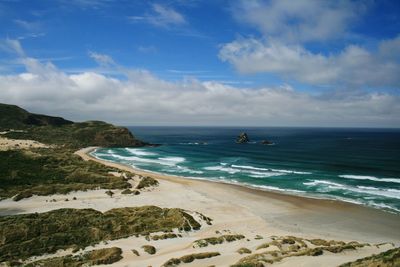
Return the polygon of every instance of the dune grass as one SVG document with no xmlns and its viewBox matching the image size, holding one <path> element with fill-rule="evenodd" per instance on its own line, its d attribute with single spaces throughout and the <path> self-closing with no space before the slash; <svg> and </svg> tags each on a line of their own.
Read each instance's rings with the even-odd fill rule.
<svg viewBox="0 0 400 267">
<path fill-rule="evenodd" d="M 4 151 L 0 151 L 0 198 L 5 198 L 14 197 L 15 201 L 34 195 L 49 195 L 57 193 L 65 194 L 72 191 L 81 190 L 86 190 L 99 188 L 110 189 L 124 189 L 132 186 L 122 177 L 116 177 L 108 172 L 117 170 L 92 161 L 84 161 L 78 155 L 73 154 L 73 150 L 62 148 L 56 148 L 50 149 L 42 148 L 29 151 L 14 150 Z"/>
<path fill-rule="evenodd" d="M 38 267 L 36 266 L 45 267 L 68 267 L 91 266 L 96 265 L 111 264 L 117 262 L 122 259 L 122 250 L 117 247 L 113 247 L 107 248 L 93 250 L 80 255 L 69 255 L 61 257 L 55 257 L 36 261 L 28 264 L 24 264 L 24 266 L 29 267 Z"/>
<path fill-rule="evenodd" d="M 341 267 L 396 267 L 400 266 L 400 247 L 392 249 L 391 249 L 376 255 L 374 255 L 360 259 L 356 260 L 357 261 L 346 263 L 339 266 Z"/>
<path fill-rule="evenodd" d="M 103 213 L 92 209 L 61 209 L 43 213 L 17 215 L 0 217 L 0 262 L 21 259 L 25 259 L 35 255 L 41 255 L 45 253 L 53 253 L 59 249 L 76 248 L 82 248 L 99 243 L 101 241 L 113 240 L 134 235 L 146 235 L 157 232 L 170 232 L 174 229 L 178 228 L 182 230 L 189 231 L 193 229 L 199 229 L 201 226 L 192 216 L 180 209 L 175 209 L 161 208 L 154 206 L 146 206 L 142 207 L 122 208 L 113 209 Z"/>
<path fill-rule="evenodd" d="M 195 260 L 204 259 L 214 257 L 221 255 L 219 252 L 205 252 L 201 253 L 196 253 L 183 256 L 179 258 L 172 258 L 170 259 L 161 266 L 163 267 L 167 267 L 176 266 L 182 263 L 190 263 L 194 261 Z"/>
<path fill-rule="evenodd" d="M 245 257 L 239 260 L 236 264 L 232 265 L 234 267 L 260 267 L 280 261 L 285 258 L 300 256 L 317 256 L 321 255 L 326 251 L 333 253 L 339 253 L 348 250 L 355 250 L 369 244 L 362 244 L 354 241 L 346 243 L 341 241 L 328 241 L 320 239 L 316 239 L 310 240 L 292 236 L 287 236 L 285 237 L 275 237 L 272 241 L 264 243 L 258 246 L 256 250 L 261 250 L 267 248 L 274 247 L 275 249 L 254 254 Z"/>
<path fill-rule="evenodd" d="M 206 247 L 209 245 L 214 245 L 221 244 L 225 242 L 232 242 L 238 240 L 244 239 L 246 237 L 242 235 L 223 235 L 221 236 L 215 237 L 211 237 L 197 240 L 193 242 L 193 247 Z"/>
</svg>

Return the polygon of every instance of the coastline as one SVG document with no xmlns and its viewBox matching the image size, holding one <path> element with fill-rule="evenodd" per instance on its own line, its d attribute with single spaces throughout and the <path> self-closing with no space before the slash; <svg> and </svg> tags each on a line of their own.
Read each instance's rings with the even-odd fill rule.
<svg viewBox="0 0 400 267">
<path fill-rule="evenodd" d="M 92 160 L 102 164 L 138 174 L 182 185 L 202 194 L 212 197 L 217 201 L 224 201 L 228 200 L 232 203 L 244 206 L 252 212 L 255 213 L 271 227 L 278 232 L 298 233 L 303 232 L 309 235 L 321 236 L 326 238 L 347 239 L 351 238 L 365 242 L 391 242 L 400 245 L 400 232 L 397 227 L 400 223 L 400 214 L 394 214 L 386 211 L 348 202 L 337 200 L 323 199 L 271 191 L 259 189 L 237 184 L 225 183 L 224 182 L 181 177 L 150 172 L 122 164 L 99 159 L 89 154 L 98 147 L 87 147 L 74 153 L 86 160 Z"/>
<path fill-rule="evenodd" d="M 15 202 L 10 198 L 0 201 L 0 216 L 11 215 L 41 213 L 63 209 L 91 209 L 102 212 L 106 212 L 116 208 L 155 206 L 162 208 L 180 208 L 201 222 L 201 228 L 194 231 L 174 231 L 180 237 L 164 239 L 152 239 L 145 236 L 131 236 L 90 245 L 77 252 L 78 254 L 99 249 L 117 247 L 121 249 L 121 259 L 111 266 L 161 266 L 169 260 L 200 253 L 218 253 L 218 257 L 197 260 L 181 266 L 230 266 L 250 256 L 267 255 L 282 250 L 278 246 L 264 247 L 278 240 L 296 239 L 309 244 L 308 249 L 313 249 L 312 240 L 328 242 L 330 247 L 321 254 L 297 254 L 295 250 L 286 258 L 278 258 L 272 266 L 330 266 L 334 267 L 392 249 L 400 246 L 400 232 L 397 227 L 400 223 L 400 215 L 345 202 L 318 199 L 267 191 L 231 184 L 151 173 L 121 164 L 97 159 L 89 154 L 96 147 L 87 147 L 74 153 L 86 161 L 90 160 L 121 170 L 108 172 L 117 176 L 127 171 L 134 175 L 129 181 L 134 189 L 143 176 L 149 176 L 158 180 L 158 185 L 142 189 L 138 195 L 122 193 L 124 189 L 112 189 L 113 194 L 109 194 L 108 189 L 95 189 L 83 191 L 72 191 L 66 194 L 36 195 Z M 197 240 L 220 238 L 224 236 L 243 236 L 242 239 L 214 244 L 203 247 L 195 246 Z M 53 253 L 29 258 L 29 262 L 74 254 L 71 248 Z M 361 245 L 334 252 L 336 245 L 331 246 L 330 242 L 342 243 L 344 247 L 354 243 Z M 154 246 L 157 252 L 151 255 L 144 252 L 143 246 Z M 212 219 L 211 224 L 201 221 L 203 215 Z M 237 253 L 242 249 L 250 250 L 250 254 Z M 140 251 L 140 255 L 131 252 L 134 250 Z M 165 232 L 158 232 L 151 235 L 163 234 Z"/>
</svg>

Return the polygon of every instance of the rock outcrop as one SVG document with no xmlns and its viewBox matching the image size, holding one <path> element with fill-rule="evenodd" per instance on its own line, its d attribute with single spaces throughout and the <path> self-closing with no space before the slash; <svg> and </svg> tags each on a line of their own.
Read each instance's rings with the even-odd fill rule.
<svg viewBox="0 0 400 267">
<path fill-rule="evenodd" d="M 248 135 L 244 132 L 242 133 L 237 137 L 236 142 L 237 143 L 241 144 L 246 143 L 250 142 L 249 141 Z"/>
<path fill-rule="evenodd" d="M 274 143 L 268 140 L 262 140 L 260 143 L 263 145 L 270 145 Z"/>
</svg>

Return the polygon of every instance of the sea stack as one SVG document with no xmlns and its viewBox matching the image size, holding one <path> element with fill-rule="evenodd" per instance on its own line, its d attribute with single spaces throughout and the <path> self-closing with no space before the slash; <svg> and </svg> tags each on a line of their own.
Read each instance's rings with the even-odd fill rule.
<svg viewBox="0 0 400 267">
<path fill-rule="evenodd" d="M 248 135 L 244 132 L 242 133 L 237 137 L 236 142 L 237 143 L 241 144 L 246 143 L 250 142 L 249 141 Z"/>
<path fill-rule="evenodd" d="M 274 143 L 268 140 L 262 140 L 260 143 L 263 145 L 270 145 Z"/>
</svg>

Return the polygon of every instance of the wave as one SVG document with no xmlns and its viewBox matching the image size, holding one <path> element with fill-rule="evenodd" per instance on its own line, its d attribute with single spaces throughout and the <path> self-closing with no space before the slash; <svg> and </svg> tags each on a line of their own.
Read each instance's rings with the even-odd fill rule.
<svg viewBox="0 0 400 267">
<path fill-rule="evenodd" d="M 230 165 L 233 167 L 243 169 L 257 170 L 266 171 L 278 172 L 282 173 L 293 174 L 313 174 L 310 172 L 305 172 L 289 170 L 280 169 L 276 169 L 262 168 L 250 166 L 244 165 Z"/>
<path fill-rule="evenodd" d="M 285 173 L 296 174 L 313 174 L 310 172 L 305 172 L 297 171 L 287 170 L 275 169 L 271 169 L 272 171 Z"/>
<path fill-rule="evenodd" d="M 247 184 L 245 183 L 243 184 L 251 187 L 258 188 L 266 190 L 278 191 L 285 192 L 302 193 L 306 193 L 306 191 L 291 189 L 286 189 L 273 186 L 259 185 Z"/>
<path fill-rule="evenodd" d="M 174 157 L 170 157 L 154 159 L 145 158 L 134 156 L 123 156 L 118 154 L 112 153 L 109 155 L 112 156 L 114 158 L 123 160 L 136 162 L 143 163 L 154 163 L 167 166 L 174 166 L 178 163 L 185 161 L 185 159 L 183 158 Z"/>
<path fill-rule="evenodd" d="M 229 167 L 219 166 L 208 166 L 210 167 L 206 167 L 202 168 L 205 170 L 214 171 L 220 171 L 227 172 L 231 174 L 234 174 L 240 172 L 240 170 Z"/>
<path fill-rule="evenodd" d="M 186 159 L 182 157 L 162 157 L 158 158 L 159 160 L 171 162 L 178 163 L 184 162 Z"/>
<path fill-rule="evenodd" d="M 181 166 L 176 166 L 172 168 L 164 169 L 163 171 L 175 173 L 181 173 L 198 174 L 203 174 L 204 172 L 202 171 L 194 170 L 187 167 Z"/>
<path fill-rule="evenodd" d="M 125 148 L 125 150 L 129 152 L 131 154 L 139 156 L 153 156 L 158 154 L 156 153 L 145 151 L 142 149 Z"/>
<path fill-rule="evenodd" d="M 364 180 L 368 180 L 380 182 L 387 182 L 396 183 L 400 183 L 400 179 L 396 178 L 380 178 L 372 176 L 353 175 L 339 175 L 339 177 L 349 179 Z"/>
<path fill-rule="evenodd" d="M 340 187 L 345 187 L 345 185 L 341 184 L 328 181 L 324 180 L 315 180 L 311 182 L 307 182 L 303 183 L 304 185 L 315 186 L 320 185 L 324 185 Z"/>
<path fill-rule="evenodd" d="M 257 168 L 250 168 L 246 169 L 242 168 L 237 168 L 241 166 L 237 165 L 231 165 L 231 167 L 227 167 L 227 165 L 223 163 L 221 163 L 221 165 L 205 167 L 203 169 L 211 171 L 220 171 L 230 173 L 228 174 L 244 173 L 248 174 L 250 177 L 257 178 L 265 178 L 275 176 L 285 175 L 284 174 L 276 172 L 272 172 L 267 169 Z M 267 172 L 262 172 L 262 170 L 269 171 Z"/>
<path fill-rule="evenodd" d="M 182 145 L 206 145 L 209 143 L 205 142 L 185 142 L 181 143 L 178 144 Z"/>
<path fill-rule="evenodd" d="M 389 198 L 398 199 L 400 199 L 400 190 L 394 189 L 383 189 L 374 187 L 366 186 L 351 186 L 333 182 L 322 180 L 315 180 L 311 182 L 306 182 L 302 184 L 310 186 L 326 185 L 321 189 L 332 189 L 348 191 L 357 193 L 370 195 L 375 196 L 381 196 Z"/>
<path fill-rule="evenodd" d="M 384 203 L 378 203 L 371 201 L 370 201 L 367 203 L 371 206 L 378 207 L 376 208 L 382 209 L 393 210 L 397 212 L 400 212 L 400 209 L 398 209 L 392 206 L 388 205 Z"/>
</svg>

